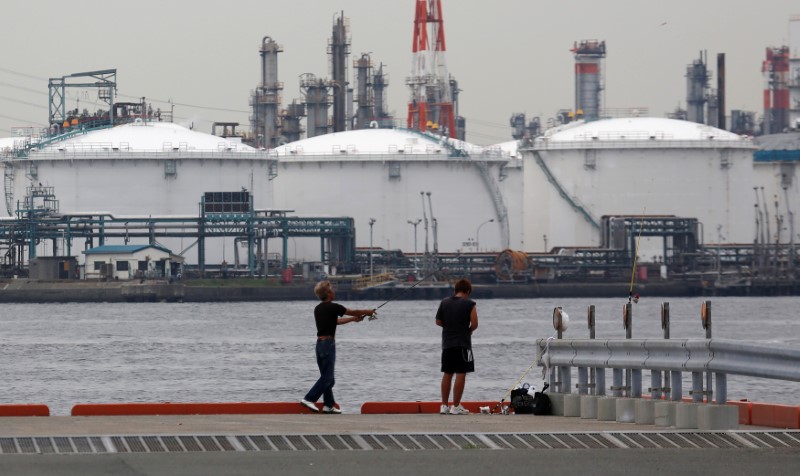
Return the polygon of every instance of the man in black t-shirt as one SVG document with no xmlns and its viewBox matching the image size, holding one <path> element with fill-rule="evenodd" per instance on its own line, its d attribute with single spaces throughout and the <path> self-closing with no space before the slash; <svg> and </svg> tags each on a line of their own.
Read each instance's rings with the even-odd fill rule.
<svg viewBox="0 0 800 476">
<path fill-rule="evenodd" d="M 443 374 L 441 385 L 442 404 L 440 410 L 440 414 L 469 414 L 468 410 L 461 405 L 461 400 L 465 385 L 466 373 L 474 372 L 474 362 L 471 345 L 471 334 L 478 326 L 476 303 L 469 298 L 472 291 L 471 283 L 466 278 L 455 283 L 455 295 L 441 301 L 436 317 L 436 324 L 442 328 L 442 343 L 441 370 Z M 451 387 L 453 391 L 453 407 L 448 406 Z M 451 383 L 455 374 L 455 384 Z"/>
<path fill-rule="evenodd" d="M 335 383 L 334 375 L 335 361 L 335 334 L 337 325 L 346 324 L 350 322 L 361 322 L 364 317 L 373 315 L 375 310 L 351 310 L 340 304 L 334 303 L 335 293 L 328 280 L 318 282 L 313 291 L 322 302 L 315 307 L 314 314 L 317 331 L 316 352 L 316 358 L 320 373 L 319 379 L 300 402 L 304 406 L 314 412 L 319 412 L 316 402 L 322 395 L 323 399 L 323 413 L 339 414 L 342 410 L 336 406 L 332 389 Z M 341 317 L 345 315 L 353 317 Z"/>
</svg>

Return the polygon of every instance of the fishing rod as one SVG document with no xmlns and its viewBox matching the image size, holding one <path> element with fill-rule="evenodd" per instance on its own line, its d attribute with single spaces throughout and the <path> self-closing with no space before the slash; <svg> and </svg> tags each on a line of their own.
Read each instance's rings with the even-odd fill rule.
<svg viewBox="0 0 800 476">
<path fill-rule="evenodd" d="M 535 359 L 528 369 L 519 377 L 509 389 L 502 398 L 489 413 L 495 413 L 499 407 L 502 412 L 502 406 L 506 399 L 511 393 L 528 374 L 533 368 L 537 364 L 537 359 Z M 549 383 L 545 382 L 543 388 L 543 392 L 549 387 Z"/>
<path fill-rule="evenodd" d="M 646 212 L 646 206 L 643 210 L 642 216 L 640 219 L 638 234 L 634 253 L 634 257 L 631 275 L 630 286 L 629 291 L 628 304 L 630 304 L 633 297 L 633 290 L 635 274 L 636 266 L 638 255 L 639 246 L 643 227 L 644 216 Z M 638 293 L 635 301 L 638 302 Z"/>
<path fill-rule="evenodd" d="M 542 377 L 544 381 L 542 390 L 542 394 L 548 389 L 550 385 L 548 381 L 550 377 L 549 348 L 550 342 L 555 339 L 557 334 L 554 335 L 546 339 L 545 351 L 541 357 L 541 361 L 544 368 L 543 371 Z M 502 398 L 489 413 L 493 413 L 502 406 L 506 399 L 527 375 L 540 360 L 540 356 L 538 354 L 529 367 L 525 371 L 512 385 Z M 562 308 L 557 308 L 554 312 L 554 320 L 555 318 L 555 311 Z M 567 317 L 565 312 L 561 311 Z M 563 324 L 559 323 L 559 327 Z"/>
<path fill-rule="evenodd" d="M 441 271 L 441 267 L 439 267 L 421 279 L 416 281 L 413 285 L 400 291 L 396 293 L 392 296 L 386 301 L 377 307 L 373 309 L 373 314 L 367 320 L 373 320 L 377 319 L 377 311 L 384 306 L 389 303 L 395 300 L 404 294 L 408 292 L 424 281 L 428 279 L 433 276 L 440 271 Z M 455 258 L 460 258 L 460 253 L 455 256 Z"/>
</svg>

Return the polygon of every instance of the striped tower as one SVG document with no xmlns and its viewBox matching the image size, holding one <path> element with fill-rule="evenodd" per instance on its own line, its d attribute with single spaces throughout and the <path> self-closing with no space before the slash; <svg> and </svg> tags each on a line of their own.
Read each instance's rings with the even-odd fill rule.
<svg viewBox="0 0 800 476">
<path fill-rule="evenodd" d="M 794 15 L 790 18 L 789 27 L 789 59 L 790 77 L 789 81 L 790 97 L 789 127 L 796 130 L 800 130 L 800 15 Z"/>
<path fill-rule="evenodd" d="M 441 0 L 417 0 L 416 4 L 412 50 L 412 72 L 406 82 L 410 89 L 411 95 L 408 106 L 407 128 L 425 131 L 436 131 L 453 138 L 456 137 L 455 118 L 452 90 L 445 60 L 445 41 L 444 24 L 442 15 Z"/>
<path fill-rule="evenodd" d="M 766 59 L 763 64 L 762 69 L 765 81 L 764 100 L 764 134 L 781 133 L 789 127 L 789 48 L 784 46 L 775 48 L 766 48 Z"/>
<path fill-rule="evenodd" d="M 576 118 L 582 117 L 588 120 L 599 119 L 601 105 L 600 96 L 603 88 L 602 73 L 602 63 L 606 55 L 605 41 L 586 40 L 575 44 L 572 50 L 575 56 L 575 112 Z"/>
</svg>

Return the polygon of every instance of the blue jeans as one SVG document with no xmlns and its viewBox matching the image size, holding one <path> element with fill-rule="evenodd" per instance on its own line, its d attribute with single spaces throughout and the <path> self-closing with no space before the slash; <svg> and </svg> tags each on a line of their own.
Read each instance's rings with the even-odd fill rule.
<svg viewBox="0 0 800 476">
<path fill-rule="evenodd" d="M 336 356 L 334 339 L 320 340 L 318 339 L 316 343 L 316 358 L 320 373 L 320 377 L 303 399 L 315 402 L 323 395 L 323 405 L 331 408 L 334 407 L 335 401 L 332 389 L 335 383 L 334 372 Z"/>
</svg>

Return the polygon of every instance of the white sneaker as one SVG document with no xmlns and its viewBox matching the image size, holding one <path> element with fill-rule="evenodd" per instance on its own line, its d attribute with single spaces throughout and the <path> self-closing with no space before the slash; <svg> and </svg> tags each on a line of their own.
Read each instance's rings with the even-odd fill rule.
<svg viewBox="0 0 800 476">
<path fill-rule="evenodd" d="M 461 405 L 455 406 L 455 405 L 450 408 L 449 413 L 449 414 L 454 415 L 465 415 L 471 413 Z"/>
<path fill-rule="evenodd" d="M 449 406 L 444 404 L 442 404 L 440 408 L 440 414 L 448 414 L 449 412 Z"/>
<path fill-rule="evenodd" d="M 322 410 L 322 413 L 327 414 L 341 414 L 342 412 L 340 408 L 324 406 Z"/>
<path fill-rule="evenodd" d="M 313 412 L 317 413 L 319 412 L 319 408 L 317 407 L 315 403 L 308 401 L 304 399 L 301 399 L 300 404 L 307 408 Z"/>
</svg>

